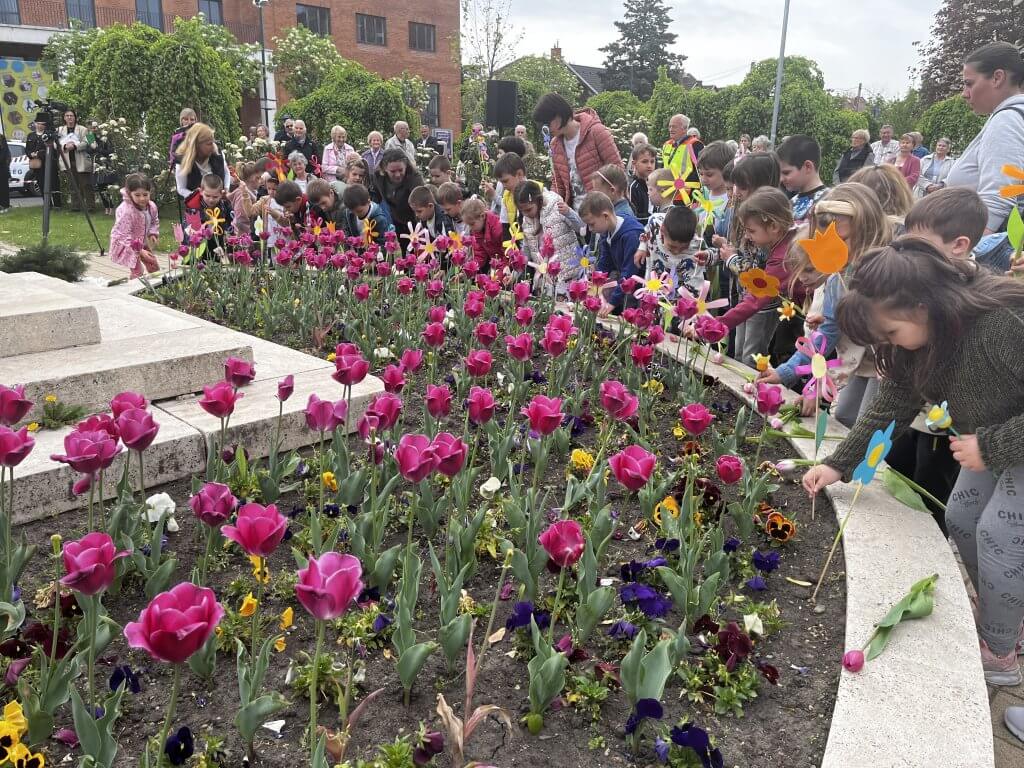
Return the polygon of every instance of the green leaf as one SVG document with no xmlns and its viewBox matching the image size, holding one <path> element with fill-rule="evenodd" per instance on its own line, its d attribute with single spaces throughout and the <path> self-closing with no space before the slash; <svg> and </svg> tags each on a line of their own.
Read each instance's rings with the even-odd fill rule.
<svg viewBox="0 0 1024 768">
<path fill-rule="evenodd" d="M 640 669 L 641 681 L 637 693 L 637 699 L 654 699 L 660 701 L 663 696 L 665 684 L 672 670 L 672 665 L 670 660 L 669 647 L 673 640 L 665 639 L 658 642 L 654 648 L 645 655 Z"/>
<path fill-rule="evenodd" d="M 416 677 L 431 654 L 438 649 L 438 644 L 434 642 L 423 642 L 407 648 L 398 661 L 398 674 L 404 688 L 410 690 Z"/>
<path fill-rule="evenodd" d="M 606 614 L 615 600 L 615 590 L 611 587 L 600 587 L 589 594 L 584 602 L 577 608 L 576 619 L 578 631 L 576 641 L 580 645 L 584 644 L 597 624 Z"/>
<path fill-rule="evenodd" d="M 216 665 L 216 656 L 217 644 L 215 635 L 211 635 L 198 652 L 192 655 L 188 660 L 188 664 L 190 668 L 197 676 L 208 680 L 212 679 Z"/>
<path fill-rule="evenodd" d="M 251 742 L 257 730 L 269 717 L 288 706 L 288 702 L 279 694 L 274 693 L 263 695 L 240 708 L 235 719 L 235 723 L 246 742 Z"/>
<path fill-rule="evenodd" d="M 828 415 L 826 411 L 820 411 L 817 419 L 815 433 L 815 455 L 817 455 L 826 433 Z"/>
<path fill-rule="evenodd" d="M 921 512 L 930 513 L 922 498 L 906 481 L 900 474 L 887 468 L 883 473 L 883 480 L 885 487 L 893 497 L 906 506 Z"/>
<path fill-rule="evenodd" d="M 689 586 L 685 580 L 672 569 L 666 566 L 660 566 L 656 569 L 659 576 L 672 595 L 675 608 L 682 613 L 686 614 L 689 597 Z"/>
<path fill-rule="evenodd" d="M 1009 241 L 1017 251 L 1021 250 L 1024 239 L 1024 220 L 1021 215 L 1019 208 L 1015 206 L 1011 212 L 1007 224 L 1007 233 Z"/>
</svg>

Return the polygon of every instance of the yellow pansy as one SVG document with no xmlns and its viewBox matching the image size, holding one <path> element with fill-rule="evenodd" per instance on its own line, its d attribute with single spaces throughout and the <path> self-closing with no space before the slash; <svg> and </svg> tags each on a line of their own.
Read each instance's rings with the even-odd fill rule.
<svg viewBox="0 0 1024 768">
<path fill-rule="evenodd" d="M 58 400 L 57 396 L 52 394 L 47 394 L 44 399 L 46 403 L 56 403 Z"/>
<path fill-rule="evenodd" d="M 683 439 L 687 434 L 684 428 L 680 425 L 676 425 L 673 429 L 673 436 L 678 439 Z"/>
<path fill-rule="evenodd" d="M 40 428 L 40 424 L 37 422 L 30 422 L 27 426 L 28 431 L 33 433 L 38 431 Z"/>
<path fill-rule="evenodd" d="M 656 505 L 652 516 L 656 524 L 661 526 L 662 522 L 662 510 L 667 511 L 674 519 L 680 515 L 680 507 L 674 496 L 668 496 Z"/>
<path fill-rule="evenodd" d="M 286 648 L 286 643 L 285 638 L 282 636 L 278 637 L 274 644 L 274 649 L 278 652 L 283 652 Z"/>
<path fill-rule="evenodd" d="M 254 555 L 250 555 L 249 559 L 252 565 L 252 570 L 254 578 L 260 583 L 264 584 L 269 583 L 270 577 L 269 570 L 266 566 L 264 559 L 259 556 Z"/>
<path fill-rule="evenodd" d="M 28 727 L 27 721 L 24 715 L 20 702 L 14 700 L 5 705 L 3 711 L 3 721 L 15 727 L 18 731 L 19 735 L 23 734 L 27 731 Z"/>
<path fill-rule="evenodd" d="M 663 383 L 656 379 L 651 379 L 641 384 L 641 389 L 649 392 L 656 396 L 661 394 L 665 388 Z"/>
<path fill-rule="evenodd" d="M 13 747 L 8 757 L 13 768 L 44 768 L 45 762 L 44 756 L 40 753 L 31 753 L 28 747 L 19 743 Z"/>
<path fill-rule="evenodd" d="M 291 628 L 293 624 L 294 613 L 293 608 L 289 606 L 282 612 L 279 627 L 282 630 L 287 630 Z"/>
<path fill-rule="evenodd" d="M 589 472 L 593 467 L 595 462 L 594 455 L 583 449 L 577 448 L 572 451 L 570 455 L 570 463 L 573 469 L 578 471 Z"/>
<path fill-rule="evenodd" d="M 258 603 L 250 591 L 245 597 L 239 610 L 239 615 L 243 617 L 250 617 L 255 613 Z"/>
<path fill-rule="evenodd" d="M 333 492 L 338 491 L 338 484 L 334 473 L 329 471 L 322 474 L 322 480 L 324 487 Z"/>
<path fill-rule="evenodd" d="M 5 721 L 0 721 L 0 762 L 7 761 L 13 750 L 20 742 L 20 735 L 17 727 L 12 724 Z"/>
</svg>

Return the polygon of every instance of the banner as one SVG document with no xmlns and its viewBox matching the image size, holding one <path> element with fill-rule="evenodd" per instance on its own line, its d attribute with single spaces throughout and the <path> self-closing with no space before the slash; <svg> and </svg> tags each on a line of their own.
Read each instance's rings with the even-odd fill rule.
<svg viewBox="0 0 1024 768">
<path fill-rule="evenodd" d="M 47 99 L 52 80 L 51 74 L 44 72 L 38 61 L 25 59 L 18 57 L 0 57 L 0 89 L 2 101 L 0 108 L 0 122 L 3 132 L 9 140 L 24 141 L 27 135 L 29 123 L 33 121 L 37 110 L 35 101 Z"/>
</svg>

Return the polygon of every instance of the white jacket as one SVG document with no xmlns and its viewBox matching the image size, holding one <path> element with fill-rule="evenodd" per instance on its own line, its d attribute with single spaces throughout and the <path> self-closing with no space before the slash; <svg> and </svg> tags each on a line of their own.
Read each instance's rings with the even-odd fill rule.
<svg viewBox="0 0 1024 768">
<path fill-rule="evenodd" d="M 921 198 L 925 196 L 928 186 L 945 181 L 954 163 L 953 158 L 948 155 L 940 161 L 933 153 L 921 158 L 921 163 L 920 174 L 914 188 L 914 194 L 916 198 Z M 934 180 L 930 178 L 932 167 L 935 162 L 941 162 L 936 178 Z"/>
<path fill-rule="evenodd" d="M 525 251 L 535 259 L 539 259 L 540 247 L 545 234 L 551 235 L 555 250 L 553 259 L 559 262 L 561 269 L 558 276 L 556 292 L 565 293 L 568 283 L 579 278 L 581 270 L 570 268 L 570 264 L 574 259 L 575 250 L 579 243 L 575 233 L 566 219 L 558 210 L 558 203 L 562 201 L 561 197 L 555 193 L 545 189 L 538 219 L 529 218 L 524 215 L 522 219 L 522 229 L 526 246 Z"/>
</svg>

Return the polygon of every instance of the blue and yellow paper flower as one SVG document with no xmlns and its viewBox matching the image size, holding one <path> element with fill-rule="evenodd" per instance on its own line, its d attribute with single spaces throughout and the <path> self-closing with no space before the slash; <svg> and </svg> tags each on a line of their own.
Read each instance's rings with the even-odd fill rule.
<svg viewBox="0 0 1024 768">
<path fill-rule="evenodd" d="M 884 431 L 877 429 L 872 436 L 866 451 L 864 458 L 854 471 L 852 479 L 865 485 L 871 484 L 878 467 L 885 458 L 892 447 L 892 436 L 895 426 L 895 421 L 891 421 Z"/>
</svg>

